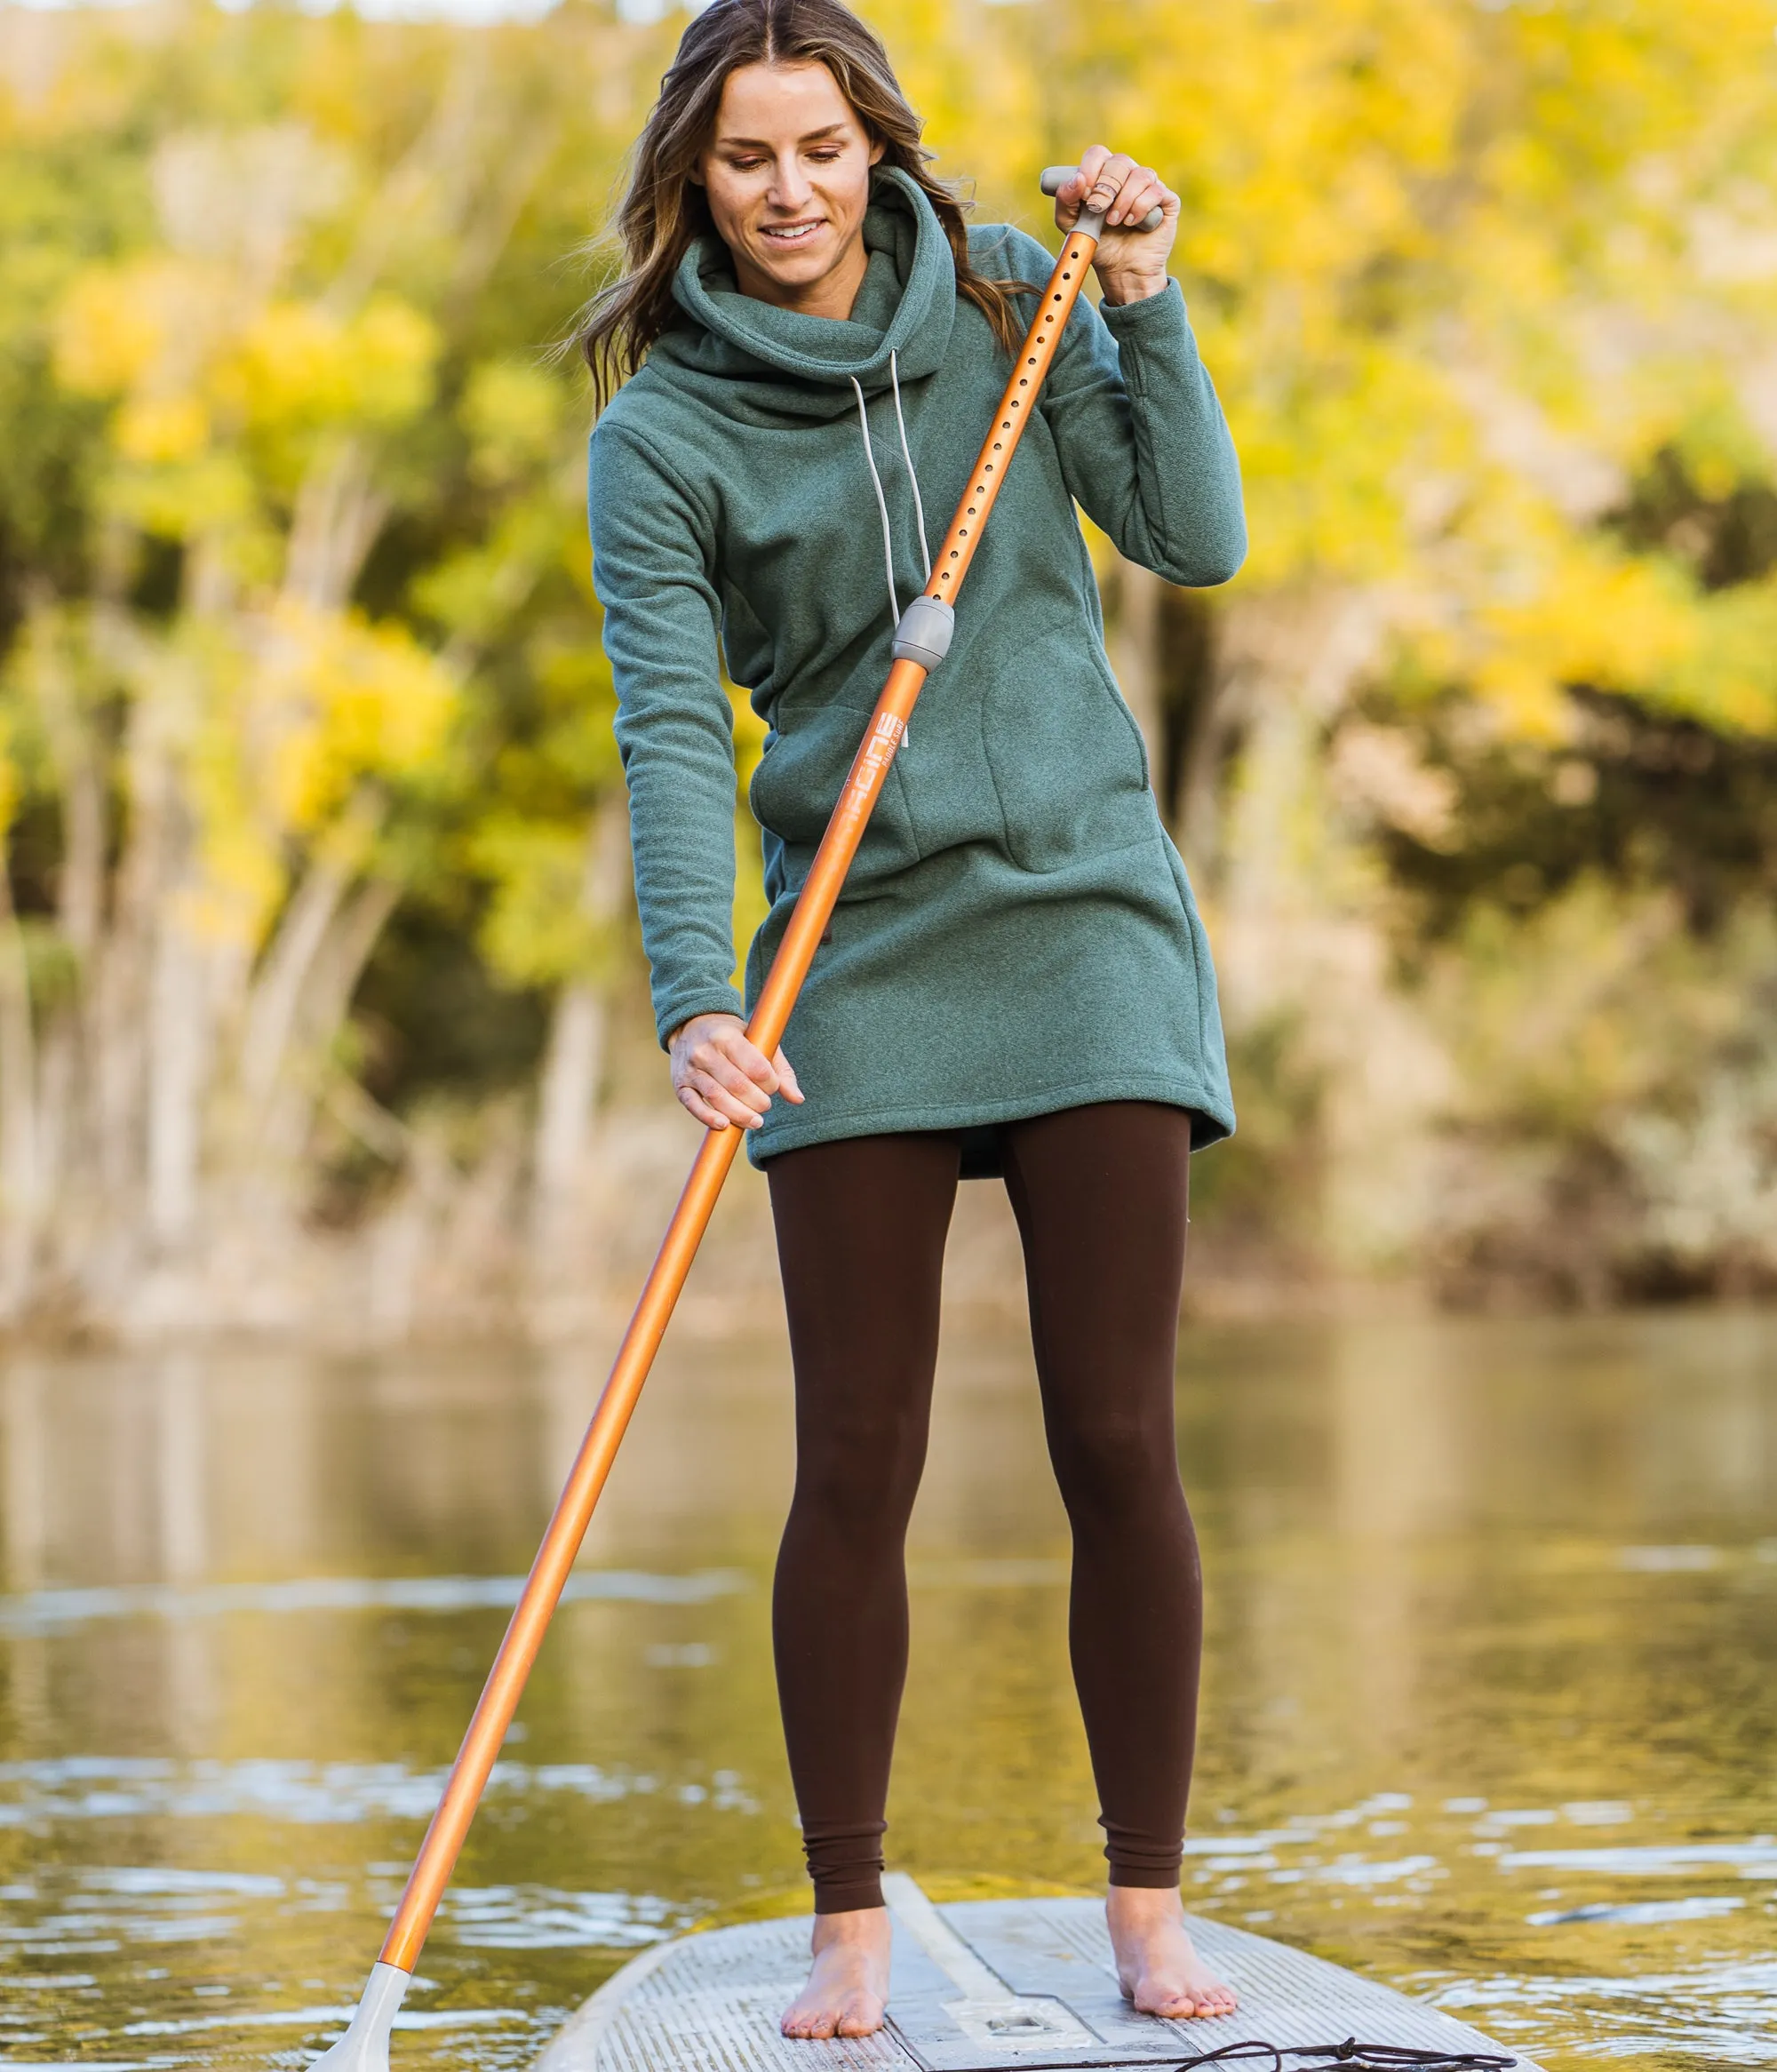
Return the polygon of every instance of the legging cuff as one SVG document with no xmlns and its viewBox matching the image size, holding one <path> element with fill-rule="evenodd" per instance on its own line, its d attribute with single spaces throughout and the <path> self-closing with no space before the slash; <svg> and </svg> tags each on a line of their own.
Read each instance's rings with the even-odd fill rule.
<svg viewBox="0 0 1777 2072">
<path fill-rule="evenodd" d="M 1110 1866 L 1108 1882 L 1111 1885 L 1151 1889 L 1177 1888 L 1180 1883 L 1183 1853 L 1183 1837 L 1176 1844 L 1161 1844 L 1150 1837 L 1143 1837 L 1104 1821 L 1109 1837 L 1104 1853 Z"/>
<path fill-rule="evenodd" d="M 805 1827 L 803 1840 L 809 1874 L 814 1885 L 816 1914 L 830 1914 L 879 1908 L 884 1904 L 881 1879 L 884 1866 L 882 1843 L 887 1823 L 881 1820 L 859 1825 L 827 1827 L 818 1823 Z"/>
</svg>

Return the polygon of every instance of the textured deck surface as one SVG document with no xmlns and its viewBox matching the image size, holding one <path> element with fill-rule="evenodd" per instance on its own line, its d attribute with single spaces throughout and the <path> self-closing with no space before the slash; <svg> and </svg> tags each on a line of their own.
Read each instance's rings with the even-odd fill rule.
<svg viewBox="0 0 1777 2072">
<path fill-rule="evenodd" d="M 772 1921 L 693 1935 L 649 1951 L 631 1964 L 578 2011 L 540 2059 L 537 2072 L 966 2072 L 1171 2062 L 1253 2037 L 1280 2046 L 1360 2042 L 1425 2050 L 1515 2054 L 1448 2016 L 1315 1957 L 1249 1933 L 1193 1917 L 1190 1928 L 1200 1951 L 1240 1993 L 1241 2011 L 1218 2020 L 1175 2023 L 1135 2014 L 1119 1994 L 1101 1902 L 1081 1899 L 971 1902 L 935 1909 L 905 1886 L 896 1912 L 888 2028 L 869 2039 L 793 2043 L 777 2034 L 777 2016 L 806 1976 L 809 1918 Z M 1538 2072 L 1530 2060 L 1516 2057 L 1520 2072 Z"/>
</svg>

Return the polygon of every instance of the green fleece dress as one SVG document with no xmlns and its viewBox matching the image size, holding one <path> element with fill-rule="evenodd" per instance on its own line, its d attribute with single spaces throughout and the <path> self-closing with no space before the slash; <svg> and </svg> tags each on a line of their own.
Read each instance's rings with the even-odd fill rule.
<svg viewBox="0 0 1777 2072">
<path fill-rule="evenodd" d="M 1237 460 L 1175 283 L 1153 299 L 1100 312 L 1079 303 L 959 597 L 952 653 L 928 679 L 784 1041 L 807 1102 L 776 1102 L 748 1144 L 755 1161 L 818 1142 L 883 1132 L 963 1129 L 977 1169 L 992 1169 L 992 1125 L 1089 1103 L 1142 1099 L 1190 1109 L 1199 1146 L 1234 1126 L 1210 954 L 1181 859 L 1160 825 L 1140 731 L 1114 684 L 1077 501 L 1126 555 L 1177 584 L 1218 584 L 1234 574 L 1246 546 Z M 936 553 L 1009 371 L 985 319 L 957 292 L 949 245 L 916 182 L 879 168 L 865 226 L 868 270 L 849 321 L 796 315 L 738 293 L 727 249 L 709 236 L 688 251 L 674 287 L 682 318 L 602 413 L 591 444 L 590 504 L 595 580 L 620 707 L 616 729 L 629 789 L 639 908 L 661 1040 L 693 1015 L 742 1008 L 730 981 L 735 763 L 721 657 L 770 729 L 749 799 L 763 833 L 768 913 L 745 962 L 747 1005 L 756 997 L 889 665 L 892 627 L 883 534 L 858 409 L 860 387 L 890 522 L 896 591 L 903 606 L 923 586 L 914 482 Z M 969 232 L 979 271 L 1040 285 L 1053 261 L 1032 237 L 990 226 Z M 891 382 L 897 377 L 913 475 L 903 458 Z"/>
</svg>

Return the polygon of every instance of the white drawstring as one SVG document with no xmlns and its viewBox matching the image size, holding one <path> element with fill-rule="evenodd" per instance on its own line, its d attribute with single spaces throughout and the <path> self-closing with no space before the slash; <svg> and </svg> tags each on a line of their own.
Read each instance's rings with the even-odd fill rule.
<svg viewBox="0 0 1777 2072">
<path fill-rule="evenodd" d="M 901 446 L 912 489 L 915 509 L 919 540 L 926 580 L 930 583 L 931 567 L 926 537 L 922 503 L 916 473 L 912 461 L 902 410 L 896 352 L 891 349 L 890 359 L 891 384 Z"/>
<path fill-rule="evenodd" d="M 893 624 L 898 627 L 900 614 L 894 579 L 892 531 L 884 492 L 873 456 L 865 396 L 860 384 L 854 375 L 851 379 L 857 401 L 867 461 L 879 507 L 882 529 L 888 583 Z"/>
<path fill-rule="evenodd" d="M 856 376 L 850 378 L 857 398 L 866 457 L 881 517 L 892 623 L 898 629 L 901 615 L 894 578 L 892 527 L 881 480 L 875 462 L 865 394 Z M 910 450 L 899 392 L 896 354 L 891 350 L 889 366 L 900 443 L 914 502 L 920 553 L 927 582 L 930 581 L 931 567 L 920 489 Z"/>
</svg>

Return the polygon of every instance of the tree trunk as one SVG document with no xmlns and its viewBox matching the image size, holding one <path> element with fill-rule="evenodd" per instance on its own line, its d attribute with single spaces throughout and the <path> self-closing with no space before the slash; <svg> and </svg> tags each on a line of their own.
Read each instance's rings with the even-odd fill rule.
<svg viewBox="0 0 1777 2072">
<path fill-rule="evenodd" d="M 539 1215 L 546 1222 L 570 1195 L 585 1161 L 605 1049 L 606 1008 L 602 989 L 582 978 L 565 984 L 558 995 L 540 1076 L 532 1175 Z"/>
<path fill-rule="evenodd" d="M 32 1296 L 41 1207 L 36 1104 L 37 1069 L 25 948 L 12 897 L 9 865 L 0 855 L 0 1318 L 12 1321 L 24 1312 Z"/>
<path fill-rule="evenodd" d="M 604 1057 L 608 1011 L 606 985 L 597 978 L 584 976 L 567 982 L 558 995 L 540 1080 L 532 1157 L 534 1239 L 545 1259 L 550 1256 L 561 1242 L 588 1158 Z M 605 801 L 589 830 L 582 897 L 584 911 L 597 928 L 609 928 L 619 910 L 630 879 L 626 803 L 619 797 Z"/>
<path fill-rule="evenodd" d="M 198 1201 L 204 1100 L 211 1049 L 210 962 L 181 909 L 181 886 L 171 888 L 158 920 L 153 959 L 148 1020 L 147 1197 L 149 1231 L 158 1246 L 168 1252 L 181 1249 L 194 1233 Z"/>
<path fill-rule="evenodd" d="M 331 928 L 381 813 L 368 793 L 355 800 L 335 828 L 317 844 L 308 868 L 287 904 L 252 985 L 243 1031 L 238 1072 L 240 1087 L 252 1105 L 263 1104 L 279 1079 L 304 1003 L 304 991 L 327 943 Z"/>
<path fill-rule="evenodd" d="M 273 1092 L 257 1164 L 257 1176 L 272 1191 L 283 1191 L 306 1150 L 331 1065 L 331 1054 L 347 1016 L 363 969 L 400 897 L 401 887 L 391 880 L 378 878 L 364 882 L 338 911 L 311 964 L 297 1006 L 283 1070 Z"/>
</svg>

